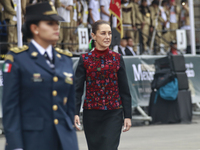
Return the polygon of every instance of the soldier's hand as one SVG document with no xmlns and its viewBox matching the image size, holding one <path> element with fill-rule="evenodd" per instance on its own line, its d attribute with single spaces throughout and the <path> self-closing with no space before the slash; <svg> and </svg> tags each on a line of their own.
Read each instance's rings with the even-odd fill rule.
<svg viewBox="0 0 200 150">
<path fill-rule="evenodd" d="M 75 115 L 74 120 L 74 124 L 76 128 L 76 129 L 80 131 L 81 129 L 80 128 L 81 124 L 80 123 L 80 119 L 78 115 Z"/>
</svg>

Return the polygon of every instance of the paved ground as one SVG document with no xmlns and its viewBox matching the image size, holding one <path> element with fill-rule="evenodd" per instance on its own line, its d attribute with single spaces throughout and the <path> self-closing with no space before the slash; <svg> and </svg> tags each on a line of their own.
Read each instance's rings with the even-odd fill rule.
<svg viewBox="0 0 200 150">
<path fill-rule="evenodd" d="M 193 116 L 193 120 L 191 124 L 187 124 L 159 125 L 149 125 L 147 126 L 143 125 L 137 126 L 133 126 L 130 131 L 126 133 L 122 133 L 121 140 L 119 148 L 119 150 L 200 150 L 200 115 L 198 116 Z M 77 133 L 79 144 L 79 146 L 80 150 L 87 150 L 87 147 L 83 131 L 78 131 Z M 3 150 L 5 140 L 4 136 L 0 136 L 0 150 Z"/>
</svg>

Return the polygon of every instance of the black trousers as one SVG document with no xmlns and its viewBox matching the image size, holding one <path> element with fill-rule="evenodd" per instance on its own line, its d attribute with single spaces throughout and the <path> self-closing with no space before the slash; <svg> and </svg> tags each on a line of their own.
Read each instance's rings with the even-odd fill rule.
<svg viewBox="0 0 200 150">
<path fill-rule="evenodd" d="M 122 109 L 119 109 L 115 110 L 84 110 L 83 113 L 83 122 L 84 130 L 87 142 L 88 148 L 88 150 L 117 150 L 119 145 L 121 132 L 123 123 L 123 113 Z"/>
</svg>

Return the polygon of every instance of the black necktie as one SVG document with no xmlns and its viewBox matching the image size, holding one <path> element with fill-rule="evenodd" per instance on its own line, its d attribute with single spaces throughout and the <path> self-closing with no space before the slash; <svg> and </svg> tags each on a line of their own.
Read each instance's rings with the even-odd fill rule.
<svg viewBox="0 0 200 150">
<path fill-rule="evenodd" d="M 45 59 L 48 60 L 52 65 L 53 63 L 53 62 L 49 57 L 46 51 L 44 54 Z"/>
<path fill-rule="evenodd" d="M 51 60 L 46 51 L 44 54 L 45 59 L 49 62 L 49 66 L 52 68 L 54 68 L 54 65 L 53 60 Z"/>
<path fill-rule="evenodd" d="M 127 48 L 125 48 L 125 51 L 126 55 L 133 55 L 131 51 Z"/>
</svg>

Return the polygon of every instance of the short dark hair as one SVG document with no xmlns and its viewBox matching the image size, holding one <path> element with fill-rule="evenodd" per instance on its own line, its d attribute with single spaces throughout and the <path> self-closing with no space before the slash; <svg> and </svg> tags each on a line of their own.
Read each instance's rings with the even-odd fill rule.
<svg viewBox="0 0 200 150">
<path fill-rule="evenodd" d="M 27 38 L 33 38 L 33 33 L 32 33 L 30 28 L 31 24 L 33 24 L 38 25 L 40 21 L 39 20 L 37 21 L 33 21 L 25 22 L 22 27 L 22 31 L 23 35 Z"/>
<path fill-rule="evenodd" d="M 111 25 L 107 22 L 103 20 L 99 20 L 95 22 L 92 24 L 92 33 L 96 34 L 97 30 L 98 30 L 100 25 L 105 24 L 109 25 L 109 26 Z"/>
</svg>

